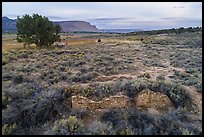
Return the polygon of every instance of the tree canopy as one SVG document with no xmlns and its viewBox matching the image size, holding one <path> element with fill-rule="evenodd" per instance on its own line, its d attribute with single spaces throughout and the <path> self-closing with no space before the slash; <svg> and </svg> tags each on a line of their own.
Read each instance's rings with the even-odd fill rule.
<svg viewBox="0 0 204 137">
<path fill-rule="evenodd" d="M 17 41 L 20 42 L 24 42 L 25 45 L 36 44 L 37 47 L 46 47 L 51 46 L 54 42 L 59 41 L 60 41 L 60 37 L 59 33 L 61 32 L 61 28 L 59 24 L 55 25 L 50 21 L 49 20 L 47 17 L 36 14 L 34 14 L 31 16 L 30 16 L 26 14 L 21 18 L 17 17 L 17 25 L 16 23 L 17 29 Z"/>
</svg>

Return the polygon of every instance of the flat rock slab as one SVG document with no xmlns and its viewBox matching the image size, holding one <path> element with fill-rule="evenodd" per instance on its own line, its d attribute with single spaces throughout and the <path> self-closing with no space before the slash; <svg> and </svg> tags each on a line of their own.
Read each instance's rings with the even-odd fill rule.
<svg viewBox="0 0 204 137">
<path fill-rule="evenodd" d="M 72 96 L 72 108 L 77 109 L 86 109 L 93 110 L 98 109 L 115 108 L 122 108 L 126 107 L 131 106 L 131 103 L 128 97 L 124 95 L 114 95 L 116 96 L 112 96 L 102 99 L 104 100 L 98 101 L 94 101 L 85 97 L 81 96 Z"/>
</svg>

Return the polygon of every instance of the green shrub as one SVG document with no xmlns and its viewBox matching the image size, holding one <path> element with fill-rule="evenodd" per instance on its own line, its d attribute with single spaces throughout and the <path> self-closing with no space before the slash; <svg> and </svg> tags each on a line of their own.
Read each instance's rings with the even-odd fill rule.
<svg viewBox="0 0 204 137">
<path fill-rule="evenodd" d="M 17 127 L 15 123 L 10 125 L 8 124 L 4 124 L 2 127 L 2 135 L 10 135 L 14 133 Z"/>
<path fill-rule="evenodd" d="M 62 119 L 58 121 L 55 121 L 54 125 L 52 129 L 57 135 L 79 135 L 84 133 L 84 125 L 75 117 L 77 116 L 69 116 L 69 118 L 67 119 Z"/>
<path fill-rule="evenodd" d="M 187 129 L 181 128 L 180 129 L 182 133 L 182 135 L 195 135 Z"/>
<path fill-rule="evenodd" d="M 161 120 L 163 124 L 159 126 L 162 132 L 162 129 L 166 128 L 165 130 L 169 132 L 169 134 L 177 134 L 181 135 L 190 133 L 195 134 L 197 135 L 202 134 L 202 121 L 198 120 L 201 118 L 195 119 L 189 111 L 185 109 L 181 108 L 179 108 L 161 117 Z M 168 124 L 168 125 L 166 124 L 167 122 Z M 187 130 L 189 131 L 184 131 Z M 170 130 L 167 130 L 168 129 Z"/>
<path fill-rule="evenodd" d="M 165 81 L 165 77 L 163 75 L 159 75 L 156 79 L 158 81 L 162 81 L 160 82 Z"/>
<path fill-rule="evenodd" d="M 99 100 L 105 97 L 112 95 L 114 92 L 114 88 L 112 83 L 104 83 L 100 84 L 96 83 L 97 84 L 93 85 L 94 89 L 95 89 L 94 96 L 96 96 Z"/>
<path fill-rule="evenodd" d="M 195 72 L 196 71 L 192 68 L 188 68 L 184 71 L 187 73 L 190 73 L 191 74 Z"/>
<path fill-rule="evenodd" d="M 83 89 L 82 94 L 86 97 L 90 97 L 94 95 L 95 91 L 95 89 L 91 87 L 87 87 L 89 88 Z"/>
<path fill-rule="evenodd" d="M 28 54 L 26 53 L 22 53 L 18 56 L 21 58 L 28 58 Z"/>
<path fill-rule="evenodd" d="M 2 58 L 2 65 L 3 65 L 7 64 L 7 60 L 4 58 Z"/>
<path fill-rule="evenodd" d="M 2 109 L 5 109 L 6 108 L 9 101 L 9 97 L 5 95 L 5 94 L 2 90 Z"/>
<path fill-rule="evenodd" d="M 12 79 L 12 73 L 5 73 L 3 74 L 2 75 L 2 79 L 3 81 L 7 81 Z"/>
<path fill-rule="evenodd" d="M 116 133 L 113 131 L 112 124 L 107 122 L 107 123 L 102 122 L 98 121 L 94 121 L 90 126 L 89 130 L 89 134 L 92 135 L 113 135 Z"/>
<path fill-rule="evenodd" d="M 80 81 L 83 83 L 85 83 L 97 77 L 98 75 L 98 74 L 94 72 L 91 72 L 84 74 L 80 76 Z"/>
<path fill-rule="evenodd" d="M 128 127 L 125 128 L 121 130 L 116 134 L 120 135 L 134 135 L 134 133 L 133 129 L 132 129 Z"/>
<path fill-rule="evenodd" d="M 188 107 L 186 108 L 191 109 L 191 99 L 189 94 L 184 88 L 181 83 L 171 83 L 169 84 L 164 84 L 164 86 L 166 86 L 168 90 L 167 91 L 166 93 L 168 97 L 169 97 L 174 104 L 176 108 L 181 107 Z"/>
<path fill-rule="evenodd" d="M 65 81 L 68 79 L 68 74 L 65 72 L 61 72 L 59 78 L 60 80 Z"/>
<path fill-rule="evenodd" d="M 185 81 L 184 84 L 187 85 L 192 86 L 197 84 L 198 83 L 200 82 L 195 78 L 191 77 Z"/>
<path fill-rule="evenodd" d="M 111 108 L 109 110 L 102 114 L 104 115 L 101 116 L 101 120 L 107 122 L 111 122 L 113 125 L 114 128 L 117 124 L 119 124 L 122 119 L 120 115 L 120 114 L 117 109 Z"/>
<path fill-rule="evenodd" d="M 127 82 L 126 83 L 124 86 L 125 94 L 130 98 L 134 99 L 134 96 L 135 98 L 138 94 L 138 93 L 142 91 L 143 89 L 148 88 L 148 84 L 147 80 L 149 79 L 143 77 L 141 78 L 135 79 L 131 81 Z"/>
<path fill-rule="evenodd" d="M 70 76 L 69 79 L 70 82 L 80 82 L 81 81 L 80 77 L 82 77 L 78 74 L 74 74 Z"/>
<path fill-rule="evenodd" d="M 190 74 L 183 72 L 175 70 L 174 72 L 176 76 L 180 77 L 178 78 L 183 78 L 190 77 Z"/>
<path fill-rule="evenodd" d="M 145 73 L 137 77 L 140 77 L 138 78 L 142 77 L 149 78 L 147 79 L 151 78 L 150 74 L 147 72 L 145 72 Z"/>
<path fill-rule="evenodd" d="M 197 91 L 202 93 L 202 81 L 200 82 L 198 82 L 195 86 L 197 89 Z"/>
<path fill-rule="evenodd" d="M 18 74 L 13 77 L 13 82 L 14 84 L 18 84 L 22 83 L 24 79 L 23 74 Z"/>
</svg>

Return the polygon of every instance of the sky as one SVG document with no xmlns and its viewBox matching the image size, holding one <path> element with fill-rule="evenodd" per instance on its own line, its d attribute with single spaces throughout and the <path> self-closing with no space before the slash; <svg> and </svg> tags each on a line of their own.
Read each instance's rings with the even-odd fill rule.
<svg viewBox="0 0 204 137">
<path fill-rule="evenodd" d="M 152 29 L 163 29 L 170 28 L 189 27 L 193 27 L 202 26 L 202 2 L 2 2 L 2 16 L 6 16 L 12 19 L 16 19 L 18 15 L 19 16 L 26 14 L 33 15 L 31 14 L 37 13 L 41 15 L 46 16 L 52 21 L 65 21 L 78 20 L 90 22 L 93 25 L 100 29 L 141 29 L 145 30 Z"/>
</svg>

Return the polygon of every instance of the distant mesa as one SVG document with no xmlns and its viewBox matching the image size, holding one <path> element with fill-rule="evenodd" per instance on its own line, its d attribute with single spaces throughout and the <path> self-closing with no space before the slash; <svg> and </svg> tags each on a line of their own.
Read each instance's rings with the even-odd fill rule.
<svg viewBox="0 0 204 137">
<path fill-rule="evenodd" d="M 83 21 L 62 21 L 58 22 L 54 22 L 54 24 L 59 24 L 62 28 L 63 32 L 70 32 L 79 31 L 92 32 L 96 32 L 99 30 L 95 27 L 97 26 L 94 26 L 87 22 Z"/>
<path fill-rule="evenodd" d="M 7 31 L 12 32 L 16 31 L 16 20 L 9 19 L 8 17 L 2 17 L 2 32 Z"/>
<path fill-rule="evenodd" d="M 58 22 L 54 22 L 54 24 L 58 24 L 62 27 L 62 31 L 65 32 L 73 32 L 77 31 L 80 32 L 78 31 L 85 32 L 95 32 L 99 31 L 96 27 L 96 26 L 90 24 L 90 23 L 83 21 L 60 21 Z M 16 20 L 9 19 L 8 17 L 2 17 L 2 31 L 4 32 L 8 31 L 6 32 L 15 32 L 17 30 L 16 27 Z"/>
</svg>

